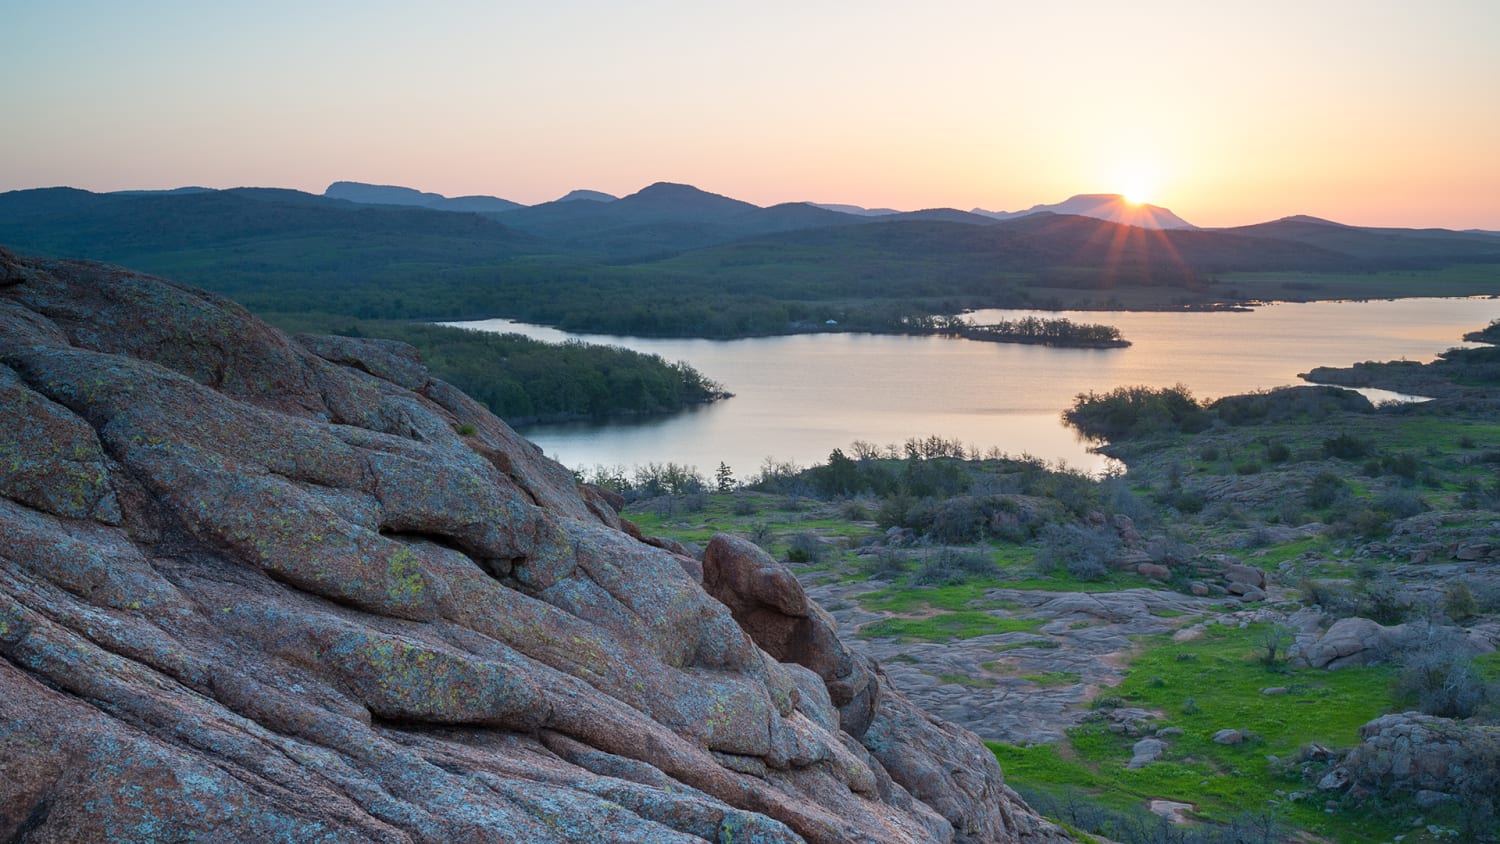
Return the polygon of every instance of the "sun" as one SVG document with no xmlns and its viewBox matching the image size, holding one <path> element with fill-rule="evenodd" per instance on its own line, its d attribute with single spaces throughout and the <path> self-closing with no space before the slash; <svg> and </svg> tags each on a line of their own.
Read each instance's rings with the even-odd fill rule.
<svg viewBox="0 0 1500 844">
<path fill-rule="evenodd" d="M 1158 180 L 1156 169 L 1148 164 L 1136 162 L 1117 167 L 1113 180 L 1118 189 L 1118 193 L 1131 205 L 1140 205 L 1150 202 L 1154 195 Z"/>
<path fill-rule="evenodd" d="M 1120 193 L 1126 202 L 1131 205 L 1141 205 L 1149 202 L 1152 194 L 1152 180 L 1142 173 L 1132 173 L 1123 177 L 1120 182 L 1121 188 Z"/>
</svg>

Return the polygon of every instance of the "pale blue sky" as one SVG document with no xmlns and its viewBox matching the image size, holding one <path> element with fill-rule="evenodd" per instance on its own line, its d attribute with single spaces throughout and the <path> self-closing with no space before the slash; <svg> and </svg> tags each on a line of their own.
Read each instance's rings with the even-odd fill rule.
<svg viewBox="0 0 1500 844">
<path fill-rule="evenodd" d="M 911 208 L 946 205 L 1011 210 L 1081 192 L 1138 190 L 1201 225 L 1233 224 L 1308 212 L 1356 223 L 1500 228 L 1500 2 L 1265 2 L 1232 9 L 1206 3 L 781 2 L 729 3 L 259 2 L 1 2 L 0 190 L 60 184 L 99 190 L 139 187 L 273 185 L 318 191 L 337 178 L 403 184 L 453 195 L 483 192 L 532 204 L 580 187 L 626 194 L 656 180 L 681 181 L 762 204 L 795 199 Z"/>
</svg>

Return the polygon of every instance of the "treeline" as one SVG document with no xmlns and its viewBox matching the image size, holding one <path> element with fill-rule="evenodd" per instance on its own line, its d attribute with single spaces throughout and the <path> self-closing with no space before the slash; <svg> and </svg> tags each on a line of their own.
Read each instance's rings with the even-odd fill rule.
<svg viewBox="0 0 1500 844">
<path fill-rule="evenodd" d="M 1479 342 L 1500 345 L 1500 318 L 1491 321 L 1485 328 L 1464 334 L 1463 339 L 1472 342 Z"/>
<path fill-rule="evenodd" d="M 976 324 L 971 320 L 955 316 L 919 316 L 906 318 L 905 323 L 913 333 L 938 334 L 982 341 L 1092 348 L 1113 348 L 1130 346 L 1117 327 L 1105 324 L 1077 323 L 1065 318 L 1046 319 L 1030 316 L 1014 321 L 1005 320 L 989 324 Z"/>
<path fill-rule="evenodd" d="M 1292 420 L 1320 420 L 1342 413 L 1366 413 L 1375 410 L 1367 398 L 1353 391 L 1327 386 L 1300 386 L 1226 397 L 1207 404 L 1199 402 L 1184 385 L 1156 388 L 1137 385 L 1119 387 L 1104 393 L 1089 392 L 1077 395 L 1072 406 L 1062 413 L 1063 420 L 1094 441 L 1117 440 L 1168 433 L 1197 433 L 1218 422 L 1231 425 L 1240 425 Z"/>
<path fill-rule="evenodd" d="M 663 413 L 728 397 L 723 387 L 684 362 L 668 362 L 659 356 L 621 348 L 571 341 L 560 344 L 546 343 L 515 334 L 500 334 L 433 325 L 377 321 L 363 321 L 315 315 L 270 315 L 270 319 L 284 330 L 400 340 L 415 347 L 433 375 L 455 385 L 512 425 L 616 415 Z"/>
<path fill-rule="evenodd" d="M 876 505 L 871 517 L 883 527 L 900 527 L 942 543 L 968 543 L 990 538 L 1019 544 L 1035 538 L 1052 522 L 1077 520 L 1095 509 L 1119 511 L 1123 489 L 1111 480 L 1101 481 L 1065 467 L 1052 467 L 1037 458 L 1008 456 L 993 448 L 984 452 L 955 440 L 931 436 L 883 446 L 857 440 L 847 449 L 833 449 L 826 462 L 809 467 L 767 459 L 757 471 L 740 483 L 729 467 L 721 463 L 711 480 L 693 466 L 650 463 L 631 470 L 616 465 L 574 470 L 578 480 L 611 489 L 631 500 L 661 496 L 698 497 L 712 491 L 729 493 L 738 489 L 824 500 L 860 499 Z"/>
</svg>

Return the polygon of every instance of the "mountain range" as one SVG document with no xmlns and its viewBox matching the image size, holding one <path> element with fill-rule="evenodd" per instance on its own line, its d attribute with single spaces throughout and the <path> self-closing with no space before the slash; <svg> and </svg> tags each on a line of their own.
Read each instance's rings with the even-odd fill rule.
<svg viewBox="0 0 1500 844">
<path fill-rule="evenodd" d="M 964 222 L 978 222 L 973 216 L 1004 220 L 1044 213 L 1081 215 L 1146 228 L 1159 229 L 1198 228 L 1165 208 L 1145 203 L 1132 203 L 1119 194 L 1080 194 L 1056 204 L 1041 204 L 1016 212 L 990 211 L 978 208 L 965 212 L 946 208 L 904 212 L 888 208 L 869 209 L 857 205 L 830 203 L 786 203 L 773 207 L 806 206 L 858 217 L 894 219 L 941 219 Z M 377 185 L 338 180 L 326 188 L 322 196 L 365 204 L 415 206 L 448 211 L 507 211 L 527 207 L 519 203 L 491 196 L 472 196 L 451 198 L 406 187 Z M 660 208 L 667 204 L 692 202 L 693 193 L 705 193 L 691 186 L 660 182 L 647 187 L 629 198 L 646 198 L 638 204 Z M 574 190 L 559 199 L 542 205 L 582 200 L 604 203 L 616 201 L 619 197 L 593 190 Z M 721 203 L 719 208 L 754 208 L 748 202 L 733 206 Z"/>
<path fill-rule="evenodd" d="M 1488 232 L 1358 227 L 1302 215 L 1221 230 L 1195 227 L 1164 207 L 1131 204 L 1114 194 L 1087 194 L 1013 213 L 942 208 L 903 212 L 792 202 L 764 207 L 683 184 L 660 182 L 623 197 L 583 190 L 532 206 L 481 196 L 451 198 L 410 188 L 337 182 L 321 195 L 276 188 L 190 189 L 96 193 L 66 187 L 0 193 L 0 244 L 21 252 L 117 262 L 225 292 L 260 310 L 410 319 L 504 316 L 600 332 L 713 336 L 777 333 L 837 319 L 840 326 L 887 330 L 908 313 L 951 313 L 969 307 L 1165 307 L 1230 303 L 1251 299 L 1500 293 L 1500 237 Z M 1295 279 L 1298 273 L 1343 274 L 1337 282 Z M 1418 280 L 1369 274 L 1423 271 Z M 1263 274 L 1253 284 L 1229 274 Z"/>
</svg>

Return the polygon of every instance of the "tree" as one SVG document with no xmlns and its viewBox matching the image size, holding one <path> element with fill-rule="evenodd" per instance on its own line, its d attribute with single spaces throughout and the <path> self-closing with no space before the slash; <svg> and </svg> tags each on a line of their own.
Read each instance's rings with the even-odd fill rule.
<svg viewBox="0 0 1500 844">
<path fill-rule="evenodd" d="M 715 473 L 716 486 L 718 492 L 725 493 L 733 491 L 736 485 L 732 470 L 725 463 L 721 461 Z"/>
</svg>

